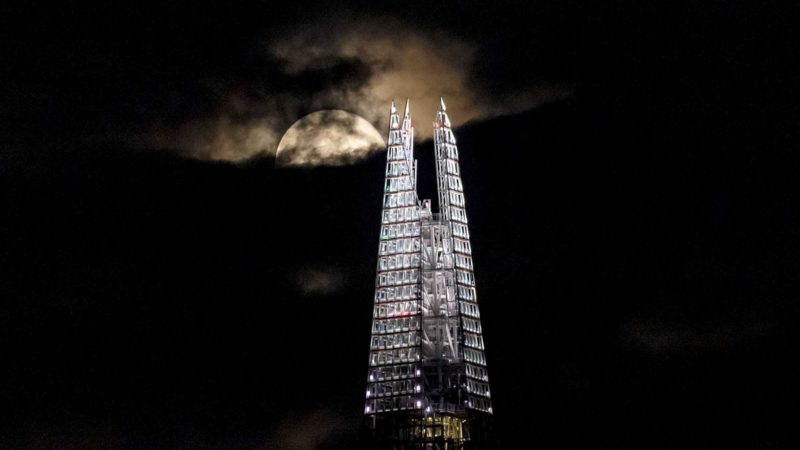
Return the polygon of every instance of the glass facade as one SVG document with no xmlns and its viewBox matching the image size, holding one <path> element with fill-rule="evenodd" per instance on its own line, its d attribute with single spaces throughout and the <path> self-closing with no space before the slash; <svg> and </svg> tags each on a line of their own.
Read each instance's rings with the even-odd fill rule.
<svg viewBox="0 0 800 450">
<path fill-rule="evenodd" d="M 427 448 L 432 443 L 441 443 L 449 449 L 492 448 L 488 445 L 475 446 L 479 441 L 486 442 L 488 420 L 492 413 L 489 384 L 477 296 L 468 222 L 456 142 L 443 101 L 434 121 L 435 160 L 440 211 L 433 214 L 429 200 L 418 200 L 416 188 L 416 164 L 408 102 L 402 120 L 393 103 L 391 111 L 377 267 L 368 375 L 364 413 L 375 436 L 392 448 Z"/>
<path fill-rule="evenodd" d="M 419 300 L 420 291 L 421 231 L 418 201 L 415 184 L 413 150 L 413 131 L 408 113 L 401 122 L 397 109 L 392 105 L 385 177 L 383 203 L 374 304 L 372 334 L 370 349 L 368 385 L 366 395 L 365 414 L 372 414 L 413 409 L 419 409 L 421 404 L 420 337 L 421 326 Z"/>
</svg>

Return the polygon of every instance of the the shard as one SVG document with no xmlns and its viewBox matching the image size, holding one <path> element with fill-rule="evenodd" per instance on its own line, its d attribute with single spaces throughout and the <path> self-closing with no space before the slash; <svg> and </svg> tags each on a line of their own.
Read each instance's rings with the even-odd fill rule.
<svg viewBox="0 0 800 450">
<path fill-rule="evenodd" d="M 377 271 L 365 406 L 364 410 L 371 448 L 399 449 L 492 449 L 491 424 L 492 408 L 479 310 L 477 300 L 469 231 L 457 147 L 443 99 L 433 122 L 439 213 L 431 211 L 431 200 L 419 200 L 417 193 L 417 163 L 414 157 L 414 134 L 407 100 L 402 120 L 393 102 L 391 107 Z"/>
</svg>

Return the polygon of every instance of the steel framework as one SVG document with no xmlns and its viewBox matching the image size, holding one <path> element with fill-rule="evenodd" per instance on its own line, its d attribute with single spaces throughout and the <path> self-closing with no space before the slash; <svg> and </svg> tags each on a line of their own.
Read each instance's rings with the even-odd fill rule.
<svg viewBox="0 0 800 450">
<path fill-rule="evenodd" d="M 386 169 L 365 407 L 364 411 L 372 447 L 391 449 L 492 449 L 491 430 L 492 408 L 471 251 L 470 238 L 457 146 L 443 99 L 433 122 L 439 213 L 432 213 L 430 200 L 418 200 L 416 185 L 417 162 L 414 158 L 413 137 L 408 100 L 406 104 L 402 121 L 393 101 L 391 106 Z"/>
</svg>

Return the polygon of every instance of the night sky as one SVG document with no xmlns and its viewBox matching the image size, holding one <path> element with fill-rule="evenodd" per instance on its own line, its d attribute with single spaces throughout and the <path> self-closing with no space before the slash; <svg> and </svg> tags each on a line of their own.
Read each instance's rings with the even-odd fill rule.
<svg viewBox="0 0 800 450">
<path fill-rule="evenodd" d="M 276 168 L 276 144 L 295 119 L 322 109 L 344 109 L 366 118 L 385 137 L 390 99 L 411 97 L 422 198 L 435 198 L 431 124 L 438 95 L 444 95 L 459 144 L 498 439 L 508 449 L 800 449 L 798 298 L 800 275 L 800 139 L 800 6 L 775 2 L 398 2 L 319 3 L 121 3 L 0 5 L 0 449 L 358 449 L 366 374 L 385 155 L 378 150 L 361 159 Z"/>
</svg>

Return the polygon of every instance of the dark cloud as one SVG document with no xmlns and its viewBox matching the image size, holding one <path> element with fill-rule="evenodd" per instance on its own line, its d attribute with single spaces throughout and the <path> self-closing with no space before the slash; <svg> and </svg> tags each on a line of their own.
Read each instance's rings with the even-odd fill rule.
<svg viewBox="0 0 800 450">
<path fill-rule="evenodd" d="M 539 77 L 535 74 L 554 64 L 540 53 L 510 51 L 520 42 L 515 33 L 548 24 L 548 6 L 522 10 L 499 23 L 480 5 L 409 3 L 402 5 L 372 3 L 334 10 L 314 2 L 266 7 L 254 4 L 233 8 L 214 3 L 196 7 L 191 13 L 166 5 L 108 8 L 84 4 L 67 12 L 37 8 L 10 8 L 4 43 L 12 56 L 1 75 L 6 88 L 6 100 L 0 108 L 5 125 L 17 140 L 23 135 L 32 140 L 54 138 L 67 145 L 117 141 L 138 148 L 162 148 L 202 160 L 242 161 L 257 155 L 274 155 L 279 140 L 288 127 L 301 116 L 320 109 L 345 109 L 363 116 L 382 132 L 386 129 L 386 109 L 391 98 L 412 98 L 419 139 L 428 137 L 437 99 L 442 94 L 448 101 L 455 124 L 518 111 L 571 94 L 573 77 Z M 544 41 L 558 44 L 558 36 Z M 518 81 L 504 83 L 514 75 Z"/>
<path fill-rule="evenodd" d="M 627 324 L 624 328 L 624 333 L 627 340 L 633 344 L 654 353 L 687 352 L 701 352 L 727 350 L 734 348 L 738 344 L 742 344 L 773 336 L 779 331 L 776 324 L 770 321 L 731 323 L 702 323 L 698 324 L 684 323 L 668 323 L 661 321 L 648 321 L 640 320 Z"/>
<path fill-rule="evenodd" d="M 381 24 L 369 19 L 344 23 L 338 19 L 327 19 L 304 25 L 281 36 L 264 39 L 254 51 L 254 59 L 263 61 L 263 72 L 253 69 L 246 78 L 250 82 L 235 84 L 220 83 L 216 112 L 210 116 L 167 125 L 161 124 L 135 137 L 132 142 L 139 147 L 174 148 L 189 156 L 205 159 L 238 162 L 258 155 L 275 154 L 279 140 L 290 124 L 308 112 L 324 109 L 343 109 L 362 116 L 380 130 L 385 130 L 388 122 L 388 106 L 393 99 L 400 102 L 411 97 L 418 139 L 430 138 L 433 128 L 424 125 L 433 119 L 440 96 L 445 96 L 454 126 L 496 115 L 513 113 L 570 95 L 571 89 L 565 85 L 539 83 L 515 88 L 500 103 L 476 90 L 473 85 L 476 43 L 443 31 L 424 30 L 395 19 L 385 19 Z"/>
<path fill-rule="evenodd" d="M 336 293 L 346 286 L 348 281 L 347 274 L 339 268 L 324 266 L 316 266 L 301 269 L 296 276 L 295 280 L 297 290 L 304 296 L 316 295 L 327 296 Z"/>
<path fill-rule="evenodd" d="M 346 418 L 327 409 L 320 409 L 304 413 L 296 412 L 291 413 L 280 421 L 263 449 L 310 450 L 326 448 L 342 434 L 352 432 L 350 424 Z"/>
</svg>

